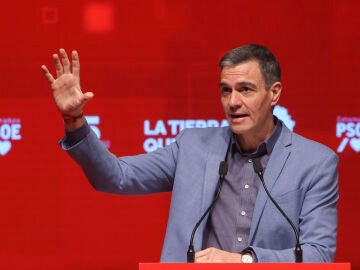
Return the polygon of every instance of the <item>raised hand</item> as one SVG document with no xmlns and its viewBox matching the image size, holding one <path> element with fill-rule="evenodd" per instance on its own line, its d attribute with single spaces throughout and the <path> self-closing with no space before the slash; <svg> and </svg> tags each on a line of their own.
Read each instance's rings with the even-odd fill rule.
<svg viewBox="0 0 360 270">
<path fill-rule="evenodd" d="M 61 62 L 58 54 L 54 54 L 52 57 L 54 62 L 57 78 L 55 79 L 46 66 L 42 64 L 41 69 L 43 70 L 45 77 L 48 81 L 50 83 L 54 99 L 57 107 L 63 116 L 75 119 L 83 114 L 83 107 L 93 96 L 92 92 L 83 93 L 80 86 L 80 64 L 78 54 L 76 51 L 72 51 L 72 63 L 69 59 L 65 50 L 60 48 L 59 52 L 61 58 Z"/>
</svg>

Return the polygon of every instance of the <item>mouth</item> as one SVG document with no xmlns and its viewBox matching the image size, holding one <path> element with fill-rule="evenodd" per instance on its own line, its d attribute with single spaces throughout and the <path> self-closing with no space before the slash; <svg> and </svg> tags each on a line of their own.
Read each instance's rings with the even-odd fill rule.
<svg viewBox="0 0 360 270">
<path fill-rule="evenodd" d="M 243 118 L 248 117 L 248 114 L 229 114 L 230 118 L 233 119 L 239 119 Z"/>
</svg>

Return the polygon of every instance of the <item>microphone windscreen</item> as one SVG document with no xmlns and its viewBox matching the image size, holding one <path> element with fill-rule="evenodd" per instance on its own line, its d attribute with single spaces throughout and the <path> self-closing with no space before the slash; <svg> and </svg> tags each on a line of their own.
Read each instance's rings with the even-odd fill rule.
<svg viewBox="0 0 360 270">
<path fill-rule="evenodd" d="M 253 160 L 253 164 L 254 170 L 257 174 L 262 173 L 263 173 L 263 169 L 260 161 L 258 158 L 254 158 Z"/>
<path fill-rule="evenodd" d="M 221 176 L 225 176 L 227 174 L 228 170 L 228 166 L 226 162 L 227 161 L 222 161 L 219 166 L 219 175 Z"/>
</svg>

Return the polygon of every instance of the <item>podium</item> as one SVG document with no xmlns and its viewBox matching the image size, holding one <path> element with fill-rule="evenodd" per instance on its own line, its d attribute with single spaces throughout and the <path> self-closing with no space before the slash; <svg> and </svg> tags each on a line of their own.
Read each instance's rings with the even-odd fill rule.
<svg viewBox="0 0 360 270">
<path fill-rule="evenodd" d="M 247 264 L 225 263 L 214 263 L 210 264 L 206 263 L 198 263 L 200 264 L 192 263 L 139 263 L 139 270 L 240 270 L 238 269 L 245 270 L 350 270 L 351 268 L 350 263 L 261 263 Z"/>
</svg>

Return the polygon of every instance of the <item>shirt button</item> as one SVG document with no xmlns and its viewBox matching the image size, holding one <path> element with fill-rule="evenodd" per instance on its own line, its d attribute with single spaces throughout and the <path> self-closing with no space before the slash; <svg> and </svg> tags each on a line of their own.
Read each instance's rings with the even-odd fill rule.
<svg viewBox="0 0 360 270">
<path fill-rule="evenodd" d="M 249 160 L 248 158 L 248 162 L 251 163 L 252 161 L 251 157 Z"/>
<path fill-rule="evenodd" d="M 249 187 L 248 183 L 247 185 L 246 183 L 244 186 L 245 189 L 248 189 Z"/>
<path fill-rule="evenodd" d="M 246 212 L 245 211 L 241 211 L 241 215 L 244 216 L 246 215 Z"/>
<path fill-rule="evenodd" d="M 243 240 L 242 237 L 238 237 L 237 240 L 239 242 L 241 242 Z"/>
</svg>

